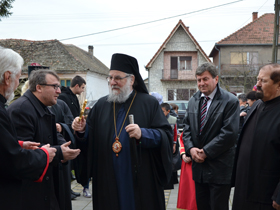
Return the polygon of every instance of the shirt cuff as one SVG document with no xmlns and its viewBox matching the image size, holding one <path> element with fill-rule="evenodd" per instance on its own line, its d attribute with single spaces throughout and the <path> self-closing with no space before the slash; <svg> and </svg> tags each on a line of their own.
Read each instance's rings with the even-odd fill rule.
<svg viewBox="0 0 280 210">
<path fill-rule="evenodd" d="M 39 148 L 42 150 L 46 153 L 47 157 L 47 162 L 44 170 L 42 174 L 39 179 L 34 182 L 42 182 L 43 181 L 43 177 L 44 177 L 47 171 L 49 164 L 49 155 L 48 151 L 44 148 Z"/>
<path fill-rule="evenodd" d="M 18 140 L 19 145 L 23 148 L 23 141 Z"/>
</svg>

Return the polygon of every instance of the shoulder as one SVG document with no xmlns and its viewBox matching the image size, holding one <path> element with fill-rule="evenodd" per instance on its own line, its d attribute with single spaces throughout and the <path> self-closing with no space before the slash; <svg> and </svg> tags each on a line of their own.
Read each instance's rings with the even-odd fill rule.
<svg viewBox="0 0 280 210">
<path fill-rule="evenodd" d="M 24 109 L 24 107 L 30 106 L 31 103 L 26 96 L 22 96 L 18 98 L 18 99 L 8 106 L 7 110 L 16 109 Z"/>
<path fill-rule="evenodd" d="M 57 105 L 64 108 L 69 106 L 63 101 L 63 100 L 58 98 L 57 101 Z"/>
<path fill-rule="evenodd" d="M 139 100 L 144 100 L 143 102 L 151 103 L 154 104 L 158 104 L 159 106 L 159 103 L 157 99 L 153 96 L 145 93 L 139 92 L 137 92 L 137 94 L 136 98 Z"/>
<path fill-rule="evenodd" d="M 199 91 L 197 91 L 189 100 L 189 104 L 191 104 L 195 102 L 196 100 L 200 99 L 201 92 Z"/>
<path fill-rule="evenodd" d="M 234 103 L 239 103 L 237 97 L 231 93 L 221 88 L 219 88 L 220 94 L 221 94 L 221 98 L 223 101 L 223 102 L 227 103 L 225 102 Z"/>
</svg>

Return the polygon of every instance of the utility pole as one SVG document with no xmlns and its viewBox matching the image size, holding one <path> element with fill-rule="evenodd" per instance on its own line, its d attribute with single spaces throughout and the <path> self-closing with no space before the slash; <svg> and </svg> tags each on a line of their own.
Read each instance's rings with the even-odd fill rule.
<svg viewBox="0 0 280 210">
<path fill-rule="evenodd" d="M 273 39 L 272 56 L 272 63 L 277 63 L 278 46 L 279 30 L 279 14 L 280 4 L 280 0 L 275 0 L 275 11 L 274 28 L 274 35 Z"/>
</svg>

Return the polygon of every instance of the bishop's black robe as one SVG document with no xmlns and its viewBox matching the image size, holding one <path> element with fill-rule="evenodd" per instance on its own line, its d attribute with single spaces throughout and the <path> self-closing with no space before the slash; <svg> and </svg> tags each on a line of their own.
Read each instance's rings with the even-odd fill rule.
<svg viewBox="0 0 280 210">
<path fill-rule="evenodd" d="M 17 138 L 16 131 L 4 107 L 6 100 L 1 94 L 0 96 L 0 135 L 1 133 L 0 142 L 0 185 L 0 209 L 21 209 L 20 200 L 20 192 L 22 181 L 22 179 L 26 179 L 34 181 L 40 178 L 42 179 L 48 167 L 48 160 L 47 153 L 40 149 L 34 150 L 30 150 L 22 149 L 19 144 Z"/>
<path fill-rule="evenodd" d="M 244 125 L 239 138 L 236 154 L 232 180 L 233 179 L 235 187 L 235 191 L 233 203 L 233 210 L 241 210 L 260 209 L 262 210 L 273 209 L 272 204 L 274 199 L 280 205 L 280 188 L 277 189 L 277 185 L 280 186 L 280 128 L 280 113 L 279 109 L 280 105 L 280 97 L 276 98 L 266 102 L 259 100 L 255 102 L 245 120 Z"/>
<path fill-rule="evenodd" d="M 172 130 L 161 109 L 157 100 L 153 97 L 143 93 L 137 92 L 136 97 L 128 114 L 134 114 L 134 123 L 139 125 L 140 128 L 155 129 L 161 135 L 160 144 L 156 147 L 152 148 L 148 148 L 140 144 L 136 145 L 139 141 L 128 138 L 129 142 L 130 157 L 127 161 L 131 162 L 131 173 L 135 205 L 135 209 L 140 210 L 165 210 L 164 185 L 169 181 L 172 171 Z M 116 168 L 114 162 L 116 161 L 115 154 L 112 150 L 112 146 L 115 134 L 114 123 L 113 103 L 107 102 L 107 95 L 98 101 L 92 109 L 87 119 L 88 131 L 88 135 L 87 139 L 88 143 L 88 168 L 89 176 L 93 178 L 93 208 L 96 210 L 110 210 L 108 209 L 121 210 L 119 201 L 120 195 L 118 195 L 120 185 L 116 184 L 119 180 L 116 176 L 115 172 Z M 135 93 L 134 90 L 128 100 L 123 104 L 116 104 L 116 115 L 122 107 L 126 112 Z M 124 129 L 130 123 L 127 116 L 123 129 L 126 134 L 121 134 L 120 139 L 123 138 L 122 135 L 128 135 Z M 122 121 L 117 123 L 119 132 L 119 128 Z M 119 157 L 126 152 L 120 151 Z M 129 180 L 125 184 L 129 184 Z"/>
</svg>

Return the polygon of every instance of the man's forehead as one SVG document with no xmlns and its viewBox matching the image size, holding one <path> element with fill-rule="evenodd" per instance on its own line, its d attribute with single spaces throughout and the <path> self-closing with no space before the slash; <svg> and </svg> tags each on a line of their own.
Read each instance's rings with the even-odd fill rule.
<svg viewBox="0 0 280 210">
<path fill-rule="evenodd" d="M 110 70 L 109 75 L 124 75 L 127 73 L 117 70 Z"/>
<path fill-rule="evenodd" d="M 272 70 L 271 69 L 267 69 L 263 68 L 265 69 L 260 69 L 258 76 L 258 77 L 262 77 L 262 78 L 266 77 L 270 77 L 270 76 L 272 72 Z"/>
<path fill-rule="evenodd" d="M 46 81 L 49 82 L 58 82 L 59 84 L 59 81 L 54 75 L 50 74 L 46 74 Z"/>
<path fill-rule="evenodd" d="M 207 78 L 211 77 L 212 79 L 212 76 L 209 71 L 206 71 L 201 74 L 199 75 L 196 75 L 196 77 L 201 79 L 202 78 Z"/>
</svg>

